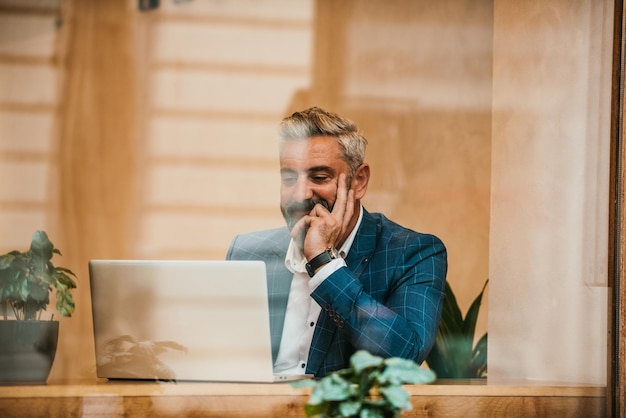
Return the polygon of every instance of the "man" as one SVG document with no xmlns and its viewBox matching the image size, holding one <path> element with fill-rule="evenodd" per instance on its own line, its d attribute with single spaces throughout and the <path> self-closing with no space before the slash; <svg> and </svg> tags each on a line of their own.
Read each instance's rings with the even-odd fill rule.
<svg viewBox="0 0 626 418">
<path fill-rule="evenodd" d="M 367 142 L 354 123 L 316 107 L 292 114 L 281 122 L 279 131 L 280 143 L 279 151 L 281 183 L 280 207 L 288 227 L 236 236 L 231 244 L 227 259 L 265 260 L 267 270 L 271 329 L 275 371 L 285 373 L 308 373 L 320 378 L 329 372 L 348 367 L 350 357 L 356 350 L 363 349 L 382 357 L 403 357 L 422 363 L 434 343 L 440 319 L 448 257 L 443 243 L 435 236 L 417 233 L 392 222 L 381 214 L 367 212 L 361 204 L 370 179 L 370 166 L 363 161 Z"/>
</svg>

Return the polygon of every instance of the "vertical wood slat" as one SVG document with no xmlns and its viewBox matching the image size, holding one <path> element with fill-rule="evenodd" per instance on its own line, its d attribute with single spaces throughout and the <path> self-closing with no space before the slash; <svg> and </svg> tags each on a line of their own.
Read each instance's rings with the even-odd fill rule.
<svg viewBox="0 0 626 418">
<path fill-rule="evenodd" d="M 62 243 L 58 247 L 64 251 L 63 263 L 77 273 L 80 280 L 75 293 L 77 315 L 62 325 L 60 333 L 70 333 L 59 338 L 59 346 L 55 367 L 61 369 L 64 376 L 75 376 L 87 370 L 95 357 L 81 354 L 93 347 L 90 301 L 87 266 L 90 258 L 127 258 L 134 242 L 132 216 L 135 207 L 136 113 L 136 98 L 135 52 L 133 46 L 133 11 L 126 0 L 77 0 L 65 3 L 61 65 L 63 77 L 59 118 L 59 226 Z"/>
<path fill-rule="evenodd" d="M 624 15 L 624 0 L 615 0 L 614 5 L 613 87 L 611 133 L 611 165 L 611 185 L 609 240 L 609 252 L 613 258 L 609 266 L 608 330 L 607 353 L 607 416 L 618 417 L 626 417 L 626 411 L 621 401 L 626 399 L 626 365 L 624 361 L 626 357 L 626 326 L 624 322 L 626 315 L 626 290 L 620 281 L 626 274 L 625 252 L 626 248 L 626 208 L 624 200 L 626 193 L 626 153 L 624 148 L 626 107 L 624 101 L 624 93 L 626 85 L 625 46 L 624 31 L 626 23 Z"/>
<path fill-rule="evenodd" d="M 617 417 L 626 417 L 626 406 L 624 402 L 626 394 L 626 324 L 624 320 L 626 316 L 626 287 L 622 281 L 626 274 L 626 203 L 624 199 L 626 195 L 626 150 L 624 146 L 624 138 L 626 138 L 626 126 L 624 122 L 626 118 L 626 107 L 624 101 L 624 92 L 626 88 L 626 71 L 624 57 L 626 44 L 624 38 L 624 25 L 626 21 L 623 14 L 623 1 L 618 0 L 621 19 L 619 23 L 622 29 L 619 40 L 621 52 L 620 78 L 620 88 L 621 92 L 617 106 L 619 107 L 620 130 L 617 151 L 617 157 L 620 161 L 618 174 L 619 180 L 617 214 L 620 218 L 619 229 L 615 232 L 619 234 L 617 244 L 619 251 L 619 273 L 615 278 L 612 289 L 613 297 L 609 304 L 614 316 L 610 323 L 613 327 L 614 337 L 614 346 L 609 348 L 609 357 L 613 357 L 615 363 L 612 376 L 609 381 L 609 392 L 608 397 L 613 409 L 611 415 Z"/>
<path fill-rule="evenodd" d="M 619 249 L 620 254 L 619 271 L 618 279 L 614 284 L 612 288 L 613 295 L 610 301 L 609 307 L 613 312 L 608 316 L 611 320 L 609 324 L 612 328 L 609 334 L 611 341 L 609 344 L 609 355 L 611 370 L 609 372 L 607 399 L 609 406 L 609 416 L 626 418 L 626 405 L 623 405 L 623 401 L 626 400 L 626 328 L 624 320 L 626 317 L 626 292 L 622 283 L 621 279 L 626 276 L 626 264 L 623 257 L 626 251 L 626 241 L 624 238 L 626 234 L 626 229 L 623 224 L 626 220 L 626 212 L 623 206 L 623 197 L 626 190 L 623 184 L 620 189 L 622 205 L 619 215 L 621 219 L 622 225 L 620 228 Z M 619 157 L 622 161 L 622 166 L 626 162 L 623 151 Z M 626 177 L 626 172 L 622 169 L 620 175 L 623 181 Z"/>
</svg>

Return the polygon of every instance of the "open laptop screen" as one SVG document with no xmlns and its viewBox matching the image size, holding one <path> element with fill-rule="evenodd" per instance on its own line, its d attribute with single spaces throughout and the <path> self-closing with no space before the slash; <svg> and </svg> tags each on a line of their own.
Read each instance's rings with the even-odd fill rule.
<svg viewBox="0 0 626 418">
<path fill-rule="evenodd" d="M 259 261 L 110 260 L 92 260 L 89 264 L 98 377 L 117 379 L 139 379 L 260 382 L 273 381 L 265 264 Z"/>
</svg>

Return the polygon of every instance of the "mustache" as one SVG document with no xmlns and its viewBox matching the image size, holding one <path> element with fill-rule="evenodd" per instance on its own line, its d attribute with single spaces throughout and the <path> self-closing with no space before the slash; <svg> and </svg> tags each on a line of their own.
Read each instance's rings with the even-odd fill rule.
<svg viewBox="0 0 626 418">
<path fill-rule="evenodd" d="M 327 210 L 332 211 L 332 208 L 328 202 L 324 199 L 318 199 L 320 200 L 312 199 L 307 199 L 300 202 L 295 202 L 291 203 L 287 206 L 286 211 L 291 214 L 295 212 L 302 211 L 311 211 L 316 204 L 320 204 L 326 208 Z"/>
<path fill-rule="evenodd" d="M 286 222 L 290 230 L 295 225 L 300 218 L 300 215 L 296 215 L 296 213 L 301 212 L 310 212 L 316 204 L 320 204 L 326 208 L 327 210 L 332 211 L 332 207 L 326 200 L 322 199 L 317 200 L 313 199 L 307 199 L 300 202 L 293 202 L 289 204 L 285 207 L 281 207 L 281 211 Z"/>
</svg>

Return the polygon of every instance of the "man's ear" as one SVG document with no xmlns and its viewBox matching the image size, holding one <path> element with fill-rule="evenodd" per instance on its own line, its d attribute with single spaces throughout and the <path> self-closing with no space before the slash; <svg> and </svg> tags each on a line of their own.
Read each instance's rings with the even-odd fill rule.
<svg viewBox="0 0 626 418">
<path fill-rule="evenodd" d="M 366 192 L 370 177 L 370 167 L 368 163 L 363 163 L 357 170 L 353 177 L 351 187 L 355 193 L 355 199 L 359 200 L 363 198 Z"/>
</svg>

